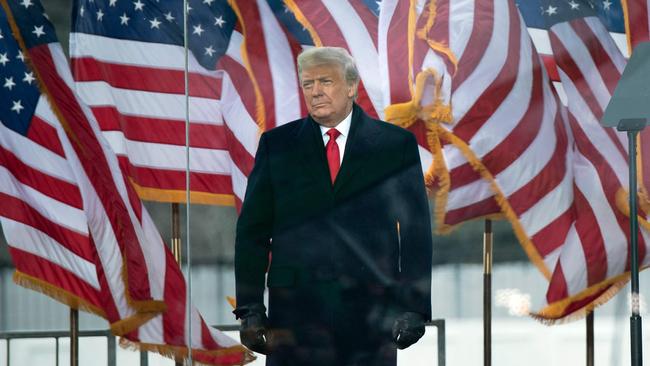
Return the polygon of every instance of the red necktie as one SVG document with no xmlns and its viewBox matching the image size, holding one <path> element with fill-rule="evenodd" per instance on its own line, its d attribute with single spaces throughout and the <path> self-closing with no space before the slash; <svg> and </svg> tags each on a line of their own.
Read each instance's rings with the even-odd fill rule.
<svg viewBox="0 0 650 366">
<path fill-rule="evenodd" d="M 326 147 L 326 152 L 329 168 L 332 185 L 334 183 L 338 172 L 340 167 L 340 153 L 338 145 L 336 142 L 336 140 L 341 133 L 336 129 L 332 128 L 326 132 L 329 137 Z"/>
</svg>

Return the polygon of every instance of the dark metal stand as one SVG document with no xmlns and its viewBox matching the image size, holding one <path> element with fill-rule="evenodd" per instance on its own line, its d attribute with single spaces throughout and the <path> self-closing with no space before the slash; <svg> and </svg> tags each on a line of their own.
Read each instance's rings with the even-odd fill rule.
<svg viewBox="0 0 650 366">
<path fill-rule="evenodd" d="M 483 295 L 483 324 L 484 340 L 483 344 L 484 348 L 484 366 L 491 366 L 491 360 L 491 289 L 492 251 L 492 221 L 488 219 L 485 220 L 484 235 L 484 243 L 483 262 L 484 266 L 483 283 L 484 290 Z"/>
<path fill-rule="evenodd" d="M 172 211 L 171 234 L 171 247 L 172 253 L 180 268 L 181 262 L 181 241 L 180 224 L 179 203 L 172 203 L 171 207 Z M 184 362 L 178 358 L 175 363 L 176 366 L 183 366 Z"/>
<path fill-rule="evenodd" d="M 639 281 L 638 236 L 637 199 L 636 141 L 638 134 L 645 126 L 646 119 L 622 119 L 617 126 L 618 131 L 627 131 L 629 150 L 629 195 L 630 217 L 631 255 L 630 259 L 631 267 L 631 282 L 632 314 L 630 318 L 631 344 L 631 366 L 642 366 L 642 321 L 639 311 Z"/>
<path fill-rule="evenodd" d="M 586 337 L 587 341 L 586 354 L 587 366 L 594 366 L 594 312 L 592 311 L 587 315 L 586 320 Z"/>
<path fill-rule="evenodd" d="M 79 334 L 78 310 L 76 309 L 70 308 L 70 366 L 78 366 L 79 350 Z"/>
</svg>

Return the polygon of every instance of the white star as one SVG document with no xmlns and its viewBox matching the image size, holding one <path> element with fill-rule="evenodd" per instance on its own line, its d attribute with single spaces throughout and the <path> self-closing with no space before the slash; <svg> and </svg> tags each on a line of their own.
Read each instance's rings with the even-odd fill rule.
<svg viewBox="0 0 650 366">
<path fill-rule="evenodd" d="M 197 34 L 197 35 L 201 36 L 201 35 L 204 31 L 201 26 L 201 24 L 197 25 L 199 26 L 193 26 L 194 30 L 193 29 L 193 34 Z"/>
<path fill-rule="evenodd" d="M 608 0 L 604 0 L 602 4 L 603 4 L 603 9 L 606 10 L 610 10 L 610 8 L 612 4 L 612 2 Z"/>
<path fill-rule="evenodd" d="M 31 0 L 24 0 L 19 4 L 25 7 L 26 9 L 33 5 L 33 4 Z"/>
<path fill-rule="evenodd" d="M 377 11 L 380 11 L 381 10 L 381 6 L 382 2 L 381 0 L 379 1 L 375 1 L 375 2 L 377 5 Z"/>
<path fill-rule="evenodd" d="M 14 81 L 13 82 L 13 77 L 9 77 L 11 78 L 5 78 L 5 82 L 4 87 L 9 89 L 10 90 L 16 85 Z"/>
<path fill-rule="evenodd" d="M 17 54 L 16 58 L 19 59 L 24 62 L 25 60 L 25 58 L 21 50 L 19 50 L 18 55 Z"/>
<path fill-rule="evenodd" d="M 40 27 L 34 26 L 34 31 L 33 29 L 32 33 L 35 34 L 37 38 L 41 38 L 39 37 L 45 34 L 44 29 L 43 31 L 44 26 L 38 26 Z"/>
<path fill-rule="evenodd" d="M 217 17 L 219 18 L 215 17 L 215 21 L 214 25 L 216 26 L 219 26 L 221 28 L 224 26 L 222 25 L 226 23 L 225 19 L 224 21 L 222 16 Z"/>
<path fill-rule="evenodd" d="M 9 58 L 7 56 L 7 52 L 0 54 L 0 64 L 2 64 L 2 66 L 5 66 L 6 63 L 9 62 Z"/>
<path fill-rule="evenodd" d="M 138 10 L 143 11 L 143 8 L 145 4 L 143 3 L 139 0 L 137 0 L 137 1 L 133 3 L 136 11 Z"/>
<path fill-rule="evenodd" d="M 284 13 L 289 13 L 290 9 L 287 7 L 289 6 L 283 5 L 284 11 Z"/>
<path fill-rule="evenodd" d="M 546 12 L 549 16 L 557 13 L 557 7 L 552 7 L 554 6 L 549 5 L 548 9 L 546 9 Z"/>
<path fill-rule="evenodd" d="M 123 15 L 119 17 L 120 19 L 120 24 L 123 25 L 127 25 L 128 27 L 128 21 L 131 19 L 125 14 L 127 13 L 123 13 Z"/>
<path fill-rule="evenodd" d="M 205 48 L 205 55 L 209 55 L 211 58 L 216 51 L 213 48 L 211 44 L 209 47 Z"/>
<path fill-rule="evenodd" d="M 102 21 L 103 19 L 104 14 L 101 9 L 99 9 L 96 14 L 97 18 L 97 21 Z"/>
<path fill-rule="evenodd" d="M 24 108 L 21 104 L 21 100 L 17 100 L 19 101 L 13 101 L 13 105 L 11 109 L 13 111 L 15 111 L 19 114 L 22 109 L 24 109 Z"/>
<path fill-rule="evenodd" d="M 31 85 L 32 83 L 35 79 L 33 75 L 33 72 L 28 72 L 30 73 L 25 72 L 25 77 L 21 80 Z"/>
<path fill-rule="evenodd" d="M 189 14 L 190 11 L 194 9 L 190 6 L 189 2 L 187 5 L 187 13 Z"/>
<path fill-rule="evenodd" d="M 4 37 L 2 34 L 1 30 L 0 32 L 0 39 L 3 39 Z"/>
<path fill-rule="evenodd" d="M 150 21 L 149 21 L 151 24 L 151 29 L 156 28 L 156 29 L 160 29 L 160 25 L 161 23 L 162 22 L 158 21 L 157 17 Z"/>
<path fill-rule="evenodd" d="M 109 2 L 109 6 L 111 7 L 115 7 L 117 2 L 117 0 L 110 0 Z"/>
<path fill-rule="evenodd" d="M 83 18 L 85 10 L 83 4 L 80 8 L 80 16 L 82 16 Z"/>
<path fill-rule="evenodd" d="M 171 10 L 169 13 L 165 14 L 165 17 L 167 21 L 171 22 L 175 19 L 172 15 Z"/>
<path fill-rule="evenodd" d="M 207 6 L 211 6 L 211 5 L 214 0 L 203 0 L 203 3 L 209 5 Z"/>
<path fill-rule="evenodd" d="M 571 8 L 571 10 L 578 10 L 580 5 L 581 4 L 577 3 L 573 0 L 571 0 L 569 3 L 569 4 Z"/>
<path fill-rule="evenodd" d="M 43 15 L 46 19 L 50 20 L 50 18 L 48 14 L 44 12 Z"/>
</svg>

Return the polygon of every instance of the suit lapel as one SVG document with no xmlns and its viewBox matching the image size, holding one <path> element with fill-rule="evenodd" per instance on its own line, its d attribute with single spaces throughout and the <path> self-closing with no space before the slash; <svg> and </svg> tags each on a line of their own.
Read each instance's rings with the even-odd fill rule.
<svg viewBox="0 0 650 366">
<path fill-rule="evenodd" d="M 359 170 L 372 154 L 373 148 L 378 136 L 377 135 L 379 131 L 373 123 L 355 103 L 351 123 L 350 134 L 347 141 L 342 164 L 334 185 L 334 193 L 338 195 L 341 191 L 348 184 L 350 180 Z"/>
<path fill-rule="evenodd" d="M 317 124 L 309 116 L 303 119 L 302 124 L 295 137 L 300 159 L 303 163 L 299 174 L 311 174 L 326 192 L 331 192 L 332 190 L 323 140 L 320 134 L 320 130 Z"/>
</svg>

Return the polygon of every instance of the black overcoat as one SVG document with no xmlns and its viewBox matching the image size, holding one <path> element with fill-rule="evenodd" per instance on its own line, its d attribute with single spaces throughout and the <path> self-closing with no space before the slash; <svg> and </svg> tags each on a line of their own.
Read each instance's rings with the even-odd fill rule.
<svg viewBox="0 0 650 366">
<path fill-rule="evenodd" d="M 262 302 L 265 286 L 269 289 L 268 310 L 270 328 L 268 365 L 336 365 L 355 364 L 354 359 L 367 357 L 367 353 L 385 352 L 394 359 L 395 351 L 391 344 L 390 329 L 395 316 L 405 311 L 417 312 L 430 320 L 432 244 L 430 216 L 416 140 L 409 131 L 369 117 L 355 104 L 341 168 L 334 184 L 330 180 L 323 141 L 318 124 L 310 116 L 273 129 L 261 136 L 253 170 L 249 177 L 247 189 L 237 227 L 235 255 L 236 293 L 238 306 Z"/>
</svg>

